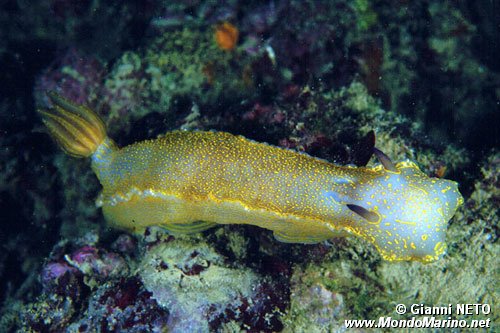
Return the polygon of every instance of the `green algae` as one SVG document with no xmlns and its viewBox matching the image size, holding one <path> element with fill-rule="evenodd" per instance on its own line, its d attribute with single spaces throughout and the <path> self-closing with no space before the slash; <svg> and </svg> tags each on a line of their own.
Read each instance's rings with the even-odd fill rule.
<svg viewBox="0 0 500 333">
<path fill-rule="evenodd" d="M 321 278 L 330 275 L 330 272 L 318 271 L 316 265 L 309 265 L 305 268 L 297 266 L 291 282 L 291 297 L 290 308 L 283 319 L 286 326 L 285 332 L 313 332 L 336 331 L 342 328 L 340 320 L 344 315 L 344 297 L 338 293 L 332 293 L 331 290 L 335 290 L 339 287 L 338 280 L 331 276 L 327 279 Z"/>
<path fill-rule="evenodd" d="M 368 30 L 376 24 L 378 20 L 378 15 L 371 7 L 370 1 L 366 0 L 356 0 L 352 2 L 352 6 L 354 10 L 357 17 L 355 21 L 358 28 L 360 32 L 364 32 Z"/>
<path fill-rule="evenodd" d="M 81 160 L 69 159 L 67 155 L 60 153 L 54 158 L 53 163 L 59 174 L 57 187 L 60 191 L 59 196 L 62 204 L 58 216 L 61 221 L 60 234 L 63 239 L 74 239 L 79 237 L 83 237 L 87 233 L 101 229 L 103 226 L 98 223 L 101 219 L 101 212 L 96 210 L 95 201 L 95 197 L 99 190 L 100 185 L 90 167 L 90 162 Z"/>
<path fill-rule="evenodd" d="M 116 62 L 104 83 L 105 93 L 111 96 L 111 102 L 107 106 L 109 115 L 108 122 L 111 133 L 128 127 L 132 121 L 153 113 L 159 113 L 165 116 L 166 123 L 172 123 L 176 120 L 174 116 L 176 106 L 187 100 L 194 104 L 215 106 L 220 103 L 226 104 L 240 100 L 251 95 L 254 89 L 252 79 L 245 75 L 245 67 L 249 65 L 250 58 L 237 49 L 229 52 L 219 48 L 214 39 L 214 30 L 209 28 L 185 27 L 177 30 L 169 31 L 151 40 L 145 48 L 139 51 L 127 52 Z"/>
<path fill-rule="evenodd" d="M 450 172 L 462 169 L 470 163 L 470 159 L 464 149 L 452 144 L 445 145 L 432 141 L 426 136 L 422 123 L 414 121 L 403 115 L 383 109 L 379 100 L 370 95 L 365 85 L 358 81 L 354 81 L 350 84 L 337 90 L 307 90 L 310 96 L 305 108 L 297 109 L 295 105 L 279 105 L 289 114 L 298 114 L 300 118 L 291 120 L 301 124 L 303 128 L 301 132 L 321 133 L 330 138 L 338 137 L 340 133 L 346 133 L 352 138 L 358 138 L 373 130 L 376 136 L 376 146 L 387 154 L 393 161 L 403 161 L 408 159 L 417 163 L 424 172 L 430 174 L 429 170 L 437 163 L 443 163 Z M 372 159 L 369 165 L 377 164 L 377 159 Z M 300 132 L 292 132 L 292 135 L 301 136 Z"/>
<path fill-rule="evenodd" d="M 234 259 L 242 263 L 246 258 L 248 254 L 250 241 L 244 234 L 238 230 L 227 230 L 227 228 L 218 228 L 214 233 L 217 243 L 224 244 L 226 251 L 232 255 Z"/>
</svg>

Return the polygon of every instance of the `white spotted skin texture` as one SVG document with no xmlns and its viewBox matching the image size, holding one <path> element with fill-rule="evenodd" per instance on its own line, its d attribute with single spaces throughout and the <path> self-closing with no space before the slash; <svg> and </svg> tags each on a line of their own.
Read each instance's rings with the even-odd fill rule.
<svg viewBox="0 0 500 333">
<path fill-rule="evenodd" d="M 351 224 L 352 232 L 371 241 L 386 260 L 416 260 L 426 262 L 430 262 L 439 258 L 446 250 L 445 238 L 448 221 L 452 218 L 457 208 L 463 201 L 455 182 L 443 179 L 430 178 L 420 171 L 414 163 L 406 161 L 396 164 L 397 172 L 385 171 L 382 166 L 371 169 L 378 175 L 370 179 L 365 177 L 362 181 L 357 181 L 351 193 L 347 196 L 342 196 L 327 192 L 331 199 L 339 203 L 354 204 L 361 206 L 377 214 L 378 220 L 373 223 L 351 213 L 346 207 L 342 213 L 351 217 Z"/>
<path fill-rule="evenodd" d="M 193 223 L 203 221 L 215 224 L 250 224 L 273 230 L 277 239 L 289 242 L 313 243 L 337 236 L 353 235 L 361 237 L 374 245 L 384 259 L 392 261 L 407 260 L 430 262 L 438 259 L 446 250 L 445 239 L 446 226 L 462 201 L 456 182 L 428 177 L 411 162 L 396 163 L 397 172 L 386 171 L 382 166 L 371 168 L 341 167 L 307 155 L 259 143 L 223 132 L 193 132 L 175 131 L 155 140 L 144 141 L 119 149 L 106 140 L 92 156 L 92 166 L 103 186 L 100 202 L 106 219 L 113 225 L 120 228 L 138 231 L 150 225 L 161 225 L 171 230 L 179 230 L 178 226 L 185 226 L 184 232 L 197 231 Z M 347 204 L 358 205 L 377 214 L 379 220 L 370 222 L 347 208 Z"/>
</svg>

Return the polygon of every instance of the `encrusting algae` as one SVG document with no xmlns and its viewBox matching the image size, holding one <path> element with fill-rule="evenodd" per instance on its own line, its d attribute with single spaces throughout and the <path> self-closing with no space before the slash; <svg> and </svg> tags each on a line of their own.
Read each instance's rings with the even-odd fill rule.
<svg viewBox="0 0 500 333">
<path fill-rule="evenodd" d="M 303 243 L 315 243 L 338 236 L 359 236 L 373 244 L 385 260 L 393 261 L 410 260 L 433 262 L 446 252 L 445 236 L 447 223 L 463 200 L 454 181 L 427 177 L 414 163 L 407 161 L 394 164 L 380 150 L 373 151 L 383 164 L 372 168 L 341 167 L 310 156 L 260 143 L 224 132 L 174 131 L 154 140 L 147 140 L 120 148 L 107 136 L 103 123 L 91 109 L 74 104 L 53 93 L 48 94 L 55 108 L 40 111 L 50 132 L 66 152 L 77 157 L 92 157 L 92 167 L 104 189 L 98 201 L 108 222 L 116 227 L 140 233 L 147 226 L 158 225 L 175 234 L 199 232 L 219 224 L 250 224 L 272 230 L 276 239 L 286 242 Z"/>
</svg>

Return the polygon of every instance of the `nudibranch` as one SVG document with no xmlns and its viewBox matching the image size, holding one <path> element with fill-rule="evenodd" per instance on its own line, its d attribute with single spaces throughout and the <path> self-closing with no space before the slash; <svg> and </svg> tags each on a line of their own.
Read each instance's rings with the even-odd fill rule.
<svg viewBox="0 0 500 333">
<path fill-rule="evenodd" d="M 414 163 L 407 161 L 394 164 L 379 149 L 374 152 L 382 164 L 374 167 L 338 166 L 323 160 L 300 153 L 249 140 L 243 137 L 223 132 L 201 131 L 174 131 L 156 139 L 138 142 L 120 149 L 106 134 L 105 125 L 98 115 L 87 107 L 74 104 L 53 93 L 48 93 L 54 108 L 40 111 L 48 130 L 66 153 L 78 157 L 90 157 L 92 168 L 103 187 L 98 202 L 107 221 L 113 226 L 131 231 L 139 232 L 149 226 L 158 225 L 175 234 L 199 232 L 218 224 L 249 224 L 272 230 L 276 239 L 285 242 L 314 243 L 340 236 L 358 236 L 373 244 L 383 258 L 390 261 L 411 260 L 430 262 L 438 259 L 446 250 L 445 236 L 448 222 L 463 201 L 456 183 L 449 180 L 427 177 Z"/>
</svg>

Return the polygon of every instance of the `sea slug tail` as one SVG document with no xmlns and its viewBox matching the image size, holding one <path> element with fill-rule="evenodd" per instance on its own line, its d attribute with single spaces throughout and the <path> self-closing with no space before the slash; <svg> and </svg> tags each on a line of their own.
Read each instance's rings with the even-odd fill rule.
<svg viewBox="0 0 500 333">
<path fill-rule="evenodd" d="M 87 157 L 91 156 L 106 138 L 106 129 L 103 121 L 94 111 L 87 107 L 82 105 L 77 105 L 53 92 L 48 92 L 47 94 L 54 107 L 50 109 L 41 109 L 37 111 L 41 113 L 43 120 L 51 135 L 66 153 L 75 157 Z"/>
</svg>

